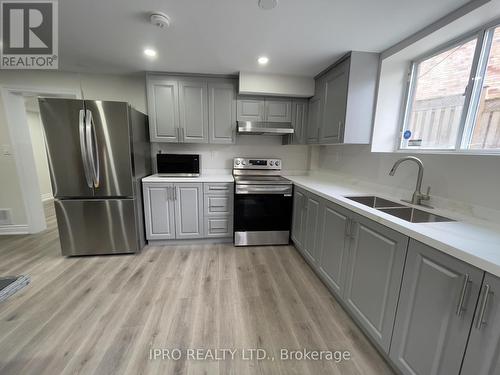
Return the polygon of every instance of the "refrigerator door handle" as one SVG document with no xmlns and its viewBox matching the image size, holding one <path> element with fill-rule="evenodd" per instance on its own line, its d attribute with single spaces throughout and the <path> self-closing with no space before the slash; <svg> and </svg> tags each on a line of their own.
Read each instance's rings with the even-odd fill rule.
<svg viewBox="0 0 500 375">
<path fill-rule="evenodd" d="M 96 135 L 92 113 L 90 110 L 86 110 L 85 122 L 86 132 L 86 139 L 87 147 L 89 154 L 90 163 L 93 180 L 94 187 L 98 188 L 100 183 L 99 158 L 99 154 Z"/>
<path fill-rule="evenodd" d="M 79 112 L 79 130 L 80 146 L 81 154 L 86 182 L 89 188 L 93 188 L 93 184 L 92 179 L 90 172 L 88 151 L 87 150 L 86 138 L 85 125 L 86 127 L 85 118 L 85 112 L 82 108 Z"/>
</svg>

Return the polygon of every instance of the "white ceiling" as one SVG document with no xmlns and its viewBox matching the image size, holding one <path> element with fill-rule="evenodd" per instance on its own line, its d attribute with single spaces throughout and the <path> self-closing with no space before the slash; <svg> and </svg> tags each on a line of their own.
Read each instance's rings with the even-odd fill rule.
<svg viewBox="0 0 500 375">
<path fill-rule="evenodd" d="M 111 73 L 122 73 L 148 70 L 161 71 L 229 74 L 241 71 L 251 71 L 313 76 L 349 50 L 371 51 L 380 52 L 467 2 L 463 0 L 280 0 L 275 10 L 264 11 L 257 7 L 257 0 L 61 0 L 59 5 L 60 68 L 66 70 Z M 149 23 L 149 13 L 156 10 L 169 14 L 172 23 L 170 29 L 162 30 Z M 142 55 L 145 46 L 157 48 L 158 56 L 154 61 L 149 61 Z M 256 60 L 259 55 L 267 55 L 271 59 L 267 67 L 259 67 Z"/>
</svg>

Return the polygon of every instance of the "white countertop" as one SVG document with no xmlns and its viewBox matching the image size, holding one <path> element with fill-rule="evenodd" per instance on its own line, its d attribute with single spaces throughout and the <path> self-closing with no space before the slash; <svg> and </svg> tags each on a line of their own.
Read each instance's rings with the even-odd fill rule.
<svg viewBox="0 0 500 375">
<path fill-rule="evenodd" d="M 180 182 L 194 182 L 199 183 L 203 182 L 220 183 L 230 183 L 234 182 L 234 177 L 230 174 L 203 174 L 198 177 L 173 177 L 161 176 L 157 174 L 152 175 L 142 179 L 142 182 L 149 183 L 157 183 Z"/>
<path fill-rule="evenodd" d="M 367 188 L 359 185 L 348 184 L 342 180 L 340 176 L 331 176 L 327 177 L 310 175 L 312 176 L 283 176 L 290 180 L 296 185 L 337 204 L 421 242 L 494 275 L 500 277 L 500 228 L 472 218 L 462 216 L 456 212 L 440 209 L 429 209 L 417 207 L 459 221 L 451 222 L 425 223 L 411 223 L 348 199 L 344 196 L 353 195 L 377 195 L 397 202 L 399 197 L 387 196 L 387 188 L 385 194 L 371 187 Z"/>
</svg>

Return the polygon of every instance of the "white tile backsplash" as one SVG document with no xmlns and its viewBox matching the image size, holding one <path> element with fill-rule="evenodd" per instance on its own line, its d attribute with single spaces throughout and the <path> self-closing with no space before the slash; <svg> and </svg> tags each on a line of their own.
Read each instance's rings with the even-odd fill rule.
<svg viewBox="0 0 500 375">
<path fill-rule="evenodd" d="M 281 137 L 275 136 L 269 136 L 245 135 L 237 137 L 237 143 L 233 145 L 191 144 L 157 143 L 152 143 L 152 151 L 154 164 L 156 165 L 155 155 L 161 150 L 162 153 L 191 153 L 200 154 L 200 168 L 203 173 L 223 173 L 232 170 L 233 157 L 278 158 L 282 160 L 283 170 L 288 174 L 303 174 L 309 169 L 309 157 L 310 151 L 308 146 L 300 145 L 292 145 L 282 146 Z"/>
</svg>

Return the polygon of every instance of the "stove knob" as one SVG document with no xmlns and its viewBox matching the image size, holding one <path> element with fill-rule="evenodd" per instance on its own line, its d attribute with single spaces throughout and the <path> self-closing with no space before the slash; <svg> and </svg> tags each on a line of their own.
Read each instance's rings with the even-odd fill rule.
<svg viewBox="0 0 500 375">
<path fill-rule="evenodd" d="M 241 163 L 244 167 L 247 163 L 246 162 L 246 161 L 243 160 Z"/>
<path fill-rule="evenodd" d="M 274 164 L 273 160 L 272 162 L 271 160 L 269 163 L 270 166 L 273 166 Z"/>
<path fill-rule="evenodd" d="M 238 165 L 240 165 L 240 161 L 238 160 L 236 160 L 235 164 Z"/>
<path fill-rule="evenodd" d="M 280 164 L 279 160 L 276 160 L 274 164 L 276 165 L 274 166 L 279 166 Z"/>
</svg>

